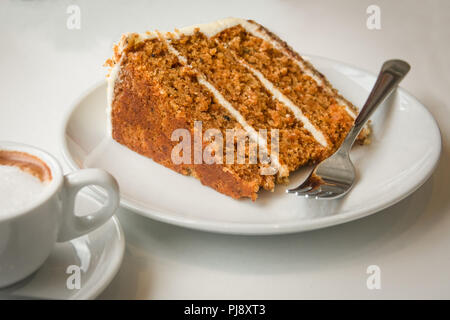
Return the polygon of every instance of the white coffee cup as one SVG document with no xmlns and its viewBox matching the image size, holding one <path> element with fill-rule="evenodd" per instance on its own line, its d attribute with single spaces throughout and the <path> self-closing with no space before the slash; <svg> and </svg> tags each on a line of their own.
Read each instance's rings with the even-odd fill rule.
<svg viewBox="0 0 450 320">
<path fill-rule="evenodd" d="M 51 174 L 51 179 L 37 199 L 25 207 L 7 214 L 0 215 L 0 287 L 5 287 L 25 278 L 30 275 L 42 265 L 50 254 L 56 242 L 65 242 L 90 232 L 103 224 L 110 219 L 119 205 L 119 191 L 117 182 L 109 173 L 100 169 L 85 169 L 64 175 L 58 161 L 48 153 L 34 147 L 16 143 L 6 142 L 0 142 L 0 150 L 8 150 L 22 152 L 36 157 L 46 164 Z M 104 188 L 107 194 L 106 203 L 97 212 L 84 216 L 77 216 L 74 211 L 75 199 L 78 192 L 84 187 L 90 185 L 96 185 Z"/>
</svg>

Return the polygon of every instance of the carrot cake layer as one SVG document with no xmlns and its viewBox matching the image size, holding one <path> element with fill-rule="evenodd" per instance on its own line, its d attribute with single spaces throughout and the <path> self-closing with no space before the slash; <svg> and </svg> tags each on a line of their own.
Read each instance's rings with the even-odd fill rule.
<svg viewBox="0 0 450 320">
<path fill-rule="evenodd" d="M 260 189 L 273 190 L 276 184 L 287 180 L 289 173 L 302 166 L 320 161 L 337 149 L 351 126 L 357 109 L 334 89 L 322 75 L 277 37 L 255 22 L 241 19 L 229 18 L 209 24 L 188 27 L 171 33 L 147 32 L 142 34 L 132 33 L 124 35 L 114 49 L 114 56 L 106 62 L 111 67 L 108 82 L 108 130 L 114 140 L 143 155 L 177 172 L 198 178 L 203 184 L 234 198 L 248 197 L 255 200 Z M 360 136 L 361 141 L 366 141 L 370 130 L 366 129 Z"/>
</svg>

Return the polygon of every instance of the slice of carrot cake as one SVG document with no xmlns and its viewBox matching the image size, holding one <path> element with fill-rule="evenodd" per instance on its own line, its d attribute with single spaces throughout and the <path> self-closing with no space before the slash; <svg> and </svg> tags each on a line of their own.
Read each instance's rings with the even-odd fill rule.
<svg viewBox="0 0 450 320">
<path fill-rule="evenodd" d="M 184 28 L 171 33 L 150 32 L 125 34 L 114 48 L 114 56 L 106 62 L 111 68 L 108 81 L 108 129 L 113 139 L 132 150 L 182 174 L 194 176 L 204 184 L 234 198 L 248 197 L 255 200 L 260 189 L 273 190 L 276 183 L 285 182 L 291 172 L 302 166 L 320 161 L 330 155 L 337 149 L 352 125 L 357 109 L 334 89 L 322 74 L 279 38 L 262 26 L 251 20 L 228 18 L 211 23 Z M 366 142 L 370 131 L 366 128 L 359 137 L 360 142 Z"/>
</svg>

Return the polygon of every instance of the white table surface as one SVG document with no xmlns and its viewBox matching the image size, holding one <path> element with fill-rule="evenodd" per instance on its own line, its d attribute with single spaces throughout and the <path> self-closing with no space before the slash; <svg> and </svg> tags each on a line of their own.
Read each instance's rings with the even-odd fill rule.
<svg viewBox="0 0 450 320">
<path fill-rule="evenodd" d="M 435 173 L 418 191 L 393 207 L 361 220 L 326 229 L 293 235 L 261 237 L 227 236 L 189 230 L 153 221 L 123 209 L 118 214 L 126 235 L 127 246 L 122 267 L 114 280 L 99 298 L 155 299 L 206 298 L 269 299 L 341 298 L 450 298 L 450 208 L 449 204 L 450 158 L 450 1 L 357 1 L 241 1 L 17 1 L 0 1 L 0 139 L 27 143 L 41 147 L 54 154 L 62 161 L 60 144 L 62 120 L 70 105 L 80 94 L 103 78 L 106 71 L 101 65 L 111 54 L 111 46 L 123 32 L 153 29 L 166 30 L 229 16 L 252 18 L 277 33 L 300 52 L 333 58 L 376 73 L 383 61 L 389 58 L 402 58 L 411 63 L 413 69 L 401 85 L 428 107 L 439 124 L 443 139 L 443 153 Z M 366 25 L 366 7 L 376 3 L 381 9 L 381 30 L 367 30 Z M 366 286 L 366 267 L 377 264 L 381 269 L 381 290 L 368 290 Z M 66 29 L 67 7 L 75 3 L 81 8 L 81 28 L 77 30 Z"/>
</svg>

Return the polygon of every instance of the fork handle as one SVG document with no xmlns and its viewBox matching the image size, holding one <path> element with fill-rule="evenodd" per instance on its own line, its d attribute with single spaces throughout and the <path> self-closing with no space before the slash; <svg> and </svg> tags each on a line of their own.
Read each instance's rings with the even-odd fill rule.
<svg viewBox="0 0 450 320">
<path fill-rule="evenodd" d="M 400 82 L 410 70 L 410 66 L 407 62 L 400 60 L 389 60 L 384 63 L 381 69 L 375 84 L 366 102 L 356 118 L 353 126 L 346 137 L 340 149 L 350 150 L 360 132 L 374 111 L 394 90 Z"/>
</svg>

